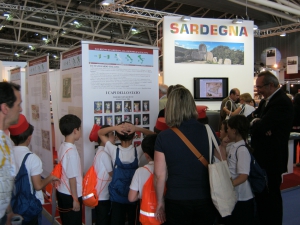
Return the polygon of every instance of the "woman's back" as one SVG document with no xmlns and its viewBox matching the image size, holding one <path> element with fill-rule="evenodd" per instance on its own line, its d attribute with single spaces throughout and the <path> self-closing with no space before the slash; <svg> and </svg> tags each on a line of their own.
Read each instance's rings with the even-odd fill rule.
<svg viewBox="0 0 300 225">
<path fill-rule="evenodd" d="M 182 200 L 201 199 L 210 198 L 210 191 L 208 174 L 208 170 L 195 156 L 192 152 L 179 137 L 170 129 L 169 129 L 160 133 L 157 138 L 155 150 L 164 153 L 168 172 L 167 189 L 166 198 L 176 200 Z M 179 129 L 190 141 L 208 161 L 209 159 L 209 147 L 207 134 L 205 126 L 201 124 L 195 119 L 191 119 L 187 121 L 183 121 Z"/>
</svg>

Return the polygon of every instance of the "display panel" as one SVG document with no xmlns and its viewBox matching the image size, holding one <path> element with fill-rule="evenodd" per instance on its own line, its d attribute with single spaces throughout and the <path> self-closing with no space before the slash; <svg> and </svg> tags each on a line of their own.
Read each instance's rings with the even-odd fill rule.
<svg viewBox="0 0 300 225">
<path fill-rule="evenodd" d="M 215 77 L 207 78 L 199 77 L 195 77 L 194 80 L 194 100 L 199 101 L 220 101 L 225 98 L 228 94 L 228 78 L 219 78 Z"/>
</svg>

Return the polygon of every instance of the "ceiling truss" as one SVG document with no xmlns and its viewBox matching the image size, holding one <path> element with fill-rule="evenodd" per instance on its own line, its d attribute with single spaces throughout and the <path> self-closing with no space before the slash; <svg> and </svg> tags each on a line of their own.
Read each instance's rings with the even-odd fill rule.
<svg viewBox="0 0 300 225">
<path fill-rule="evenodd" d="M 201 18 L 207 18 L 230 19 L 239 15 L 233 11 L 216 12 L 205 5 L 208 4 L 206 0 L 187 0 L 183 1 L 179 0 L 172 1 L 168 0 L 115 0 L 115 4 L 108 6 L 99 5 L 99 0 L 85 0 L 81 1 L 73 0 L 62 0 L 58 1 L 48 0 L 18 0 L 19 4 L 18 6 L 15 1 L 9 0 L 3 0 L 0 3 L 0 60 L 16 60 L 20 61 L 29 59 L 47 53 L 56 57 L 51 59 L 56 66 L 59 61 L 58 56 L 60 52 L 80 44 L 81 40 L 88 40 L 126 44 L 139 45 L 156 45 L 156 24 L 165 16 L 175 16 L 180 17 L 184 15 Z M 263 38 L 278 35 L 285 33 L 300 32 L 299 17 L 286 12 L 282 12 L 257 4 L 253 1 L 246 6 L 259 11 L 260 14 L 265 13 L 271 15 L 272 20 L 276 22 L 277 26 L 272 28 L 256 30 L 254 33 L 255 37 Z M 232 4 L 245 6 L 245 0 L 225 0 Z M 299 0 L 292 0 L 293 4 L 300 6 Z M 196 4 L 200 4 L 204 2 L 203 6 L 197 7 Z M 9 16 L 3 16 L 4 12 L 8 12 Z M 277 2 L 283 2 L 286 4 L 284 0 L 277 0 Z M 216 0 L 218 3 L 226 1 Z M 43 36 L 47 41 L 42 41 Z"/>
</svg>

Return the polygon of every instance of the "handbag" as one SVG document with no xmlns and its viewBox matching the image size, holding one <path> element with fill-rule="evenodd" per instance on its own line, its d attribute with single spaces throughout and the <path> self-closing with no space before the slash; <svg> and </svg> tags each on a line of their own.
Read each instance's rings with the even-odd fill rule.
<svg viewBox="0 0 300 225">
<path fill-rule="evenodd" d="M 215 147 L 221 156 L 219 147 L 209 125 L 205 125 L 207 131 L 209 143 L 210 152 L 209 153 L 209 164 L 203 156 L 184 135 L 178 128 L 171 128 L 182 140 L 189 148 L 195 155 L 198 159 L 204 166 L 208 167 L 209 177 L 211 196 L 213 203 L 220 214 L 223 217 L 231 215 L 237 201 L 236 193 L 232 183 L 227 161 L 223 161 L 222 157 L 221 161 L 212 163 L 212 140 Z"/>
</svg>

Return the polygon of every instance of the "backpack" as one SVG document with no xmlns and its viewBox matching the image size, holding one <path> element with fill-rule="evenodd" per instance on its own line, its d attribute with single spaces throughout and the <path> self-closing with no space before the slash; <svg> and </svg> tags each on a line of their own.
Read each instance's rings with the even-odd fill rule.
<svg viewBox="0 0 300 225">
<path fill-rule="evenodd" d="M 256 160 L 253 155 L 249 152 L 251 158 L 250 165 L 250 170 L 249 174 L 248 179 L 249 182 L 253 193 L 261 193 L 268 185 L 268 180 L 267 175 L 265 170 L 261 168 Z M 246 146 L 244 145 L 240 145 L 237 149 L 242 146 Z M 237 151 L 236 152 L 236 157 L 238 161 L 237 155 Z"/>
<path fill-rule="evenodd" d="M 157 204 L 156 194 L 154 186 L 154 176 L 152 172 L 146 167 L 142 167 L 146 169 L 147 169 L 150 174 L 151 174 L 147 181 L 146 182 L 143 187 L 141 202 L 140 207 L 140 215 L 139 219 L 142 224 L 143 225 L 157 225 L 161 224 L 157 219 L 156 221 L 155 215 Z"/>
<path fill-rule="evenodd" d="M 12 194 L 11 205 L 13 212 L 22 216 L 23 217 L 23 221 L 22 223 L 23 225 L 28 223 L 36 217 L 42 212 L 42 205 L 40 200 L 35 197 L 36 192 L 34 188 L 33 189 L 33 195 L 31 192 L 30 188 L 30 184 L 27 170 L 25 164 L 26 161 L 28 156 L 33 153 L 27 153 L 23 159 L 21 166 L 17 175 L 15 179 L 15 182 Z"/>
<path fill-rule="evenodd" d="M 99 194 L 98 194 L 96 189 L 98 177 L 94 167 L 95 160 L 96 160 L 98 156 L 103 150 L 102 151 L 98 151 L 95 157 L 94 156 L 94 161 L 92 165 L 86 173 L 83 179 L 82 190 L 82 196 L 83 204 L 89 207 L 94 207 L 98 205 L 98 198 Z"/>
</svg>

